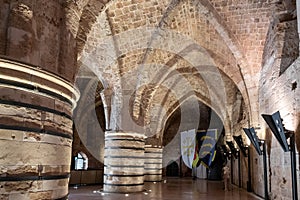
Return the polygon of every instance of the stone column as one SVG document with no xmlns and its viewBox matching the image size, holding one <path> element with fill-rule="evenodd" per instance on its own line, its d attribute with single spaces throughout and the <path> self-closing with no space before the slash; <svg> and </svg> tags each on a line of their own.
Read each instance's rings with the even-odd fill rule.
<svg viewBox="0 0 300 200">
<path fill-rule="evenodd" d="M 159 146 L 146 145 L 145 150 L 145 173 L 144 171 L 145 177 L 145 181 L 153 182 L 157 182 L 162 180 L 162 148 Z"/>
<path fill-rule="evenodd" d="M 110 131 L 105 133 L 105 143 L 104 166 L 104 192 L 128 193 L 135 192 L 140 192 L 144 190 L 144 162 L 145 142 L 145 138 L 144 134 L 135 133 L 129 132 L 118 132 Z"/>
<path fill-rule="evenodd" d="M 110 130 L 110 126 L 111 110 L 111 102 L 112 104 L 111 99 L 113 94 L 113 90 L 109 88 L 105 89 L 100 93 L 103 104 L 105 115 L 105 123 L 106 121 L 105 128 L 109 130 Z"/>
<path fill-rule="evenodd" d="M 0 59 L 0 159 L 0 199 L 20 199 L 24 200 L 39 199 L 67 199 L 68 191 L 68 184 L 70 171 L 72 139 L 72 111 L 79 96 L 78 92 L 74 90 L 72 85 L 59 77 L 35 67 L 5 59 Z"/>
</svg>

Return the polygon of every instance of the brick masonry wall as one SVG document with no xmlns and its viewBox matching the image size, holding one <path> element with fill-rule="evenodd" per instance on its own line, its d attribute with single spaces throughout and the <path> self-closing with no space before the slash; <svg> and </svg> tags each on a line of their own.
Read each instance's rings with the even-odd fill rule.
<svg viewBox="0 0 300 200">
<path fill-rule="evenodd" d="M 30 1 L 26 0 L 18 1 L 3 1 L 0 2 L 1 6 L 0 13 L 1 17 L 0 24 L 1 29 L 0 34 L 0 54 L 17 60 L 36 65 L 70 81 L 73 81 L 74 77 L 76 56 L 75 41 L 75 36 L 72 36 L 66 25 L 68 20 L 64 11 L 64 5 L 58 1 Z"/>
<path fill-rule="evenodd" d="M 94 70 L 106 87 L 114 89 L 112 120 L 115 128 L 119 125 L 124 94 L 134 95 L 137 71 L 140 64 L 148 64 L 148 68 L 143 68 L 143 80 L 137 80 L 144 84 L 152 78 L 149 74 L 159 71 L 160 65 L 165 65 L 175 71 L 190 83 L 197 96 L 201 100 L 211 97 L 204 82 L 195 71 L 213 65 L 221 69 L 223 81 L 226 85 L 227 103 L 222 109 L 217 109 L 225 119 L 229 138 L 231 134 L 240 135 L 243 127 L 247 127 L 254 115 L 254 126 L 261 126 L 258 136 L 267 138 L 269 160 L 271 176 L 269 180 L 272 198 L 284 196 L 290 198 L 289 190 L 291 182 L 289 176 L 284 170 L 289 167 L 289 157 L 283 153 L 278 144 L 267 129 L 265 124 L 259 116 L 263 113 L 271 113 L 280 110 L 288 129 L 299 131 L 299 60 L 297 60 L 299 48 L 294 14 L 283 15 L 272 23 L 274 30 L 269 27 L 271 17 L 274 11 L 285 13 L 288 8 L 287 1 L 252 1 L 234 0 L 230 1 L 218 0 L 201 1 L 202 6 L 197 7 L 194 1 L 145 1 L 141 0 L 107 1 L 78 1 L 74 3 L 58 1 L 0 0 L 0 54 L 41 67 L 72 82 L 76 68 L 76 48 L 78 51 L 79 65 L 84 64 L 84 59 L 96 50 L 96 56 L 91 58 L 97 63 Z M 147 117 L 151 123 L 151 113 L 138 113 L 147 104 L 149 110 L 164 109 L 163 116 L 157 120 L 166 120 L 184 97 L 186 88 L 179 84 L 174 88 L 158 86 L 153 93 L 154 85 L 137 88 L 139 99 L 134 99 L 135 110 L 133 114 Z M 259 175 L 253 177 L 254 191 L 263 196 L 262 160 L 252 148 L 252 169 Z M 169 79 L 166 86 L 176 84 L 176 75 L 163 71 Z M 162 31 L 156 35 L 148 29 L 158 27 Z M 194 43 L 203 48 L 194 48 L 186 38 L 192 39 Z M 162 127 L 154 127 L 156 131 L 150 134 L 156 134 Z M 152 94 L 156 94 L 154 100 L 150 102 Z M 250 105 L 255 108 L 248 114 Z M 251 100 L 247 99 L 247 91 Z M 153 49 L 146 49 L 152 45 Z M 158 113 L 153 112 L 153 117 Z M 110 38 L 117 33 L 116 37 Z"/>
<path fill-rule="evenodd" d="M 299 147 L 299 139 L 300 105 L 300 101 L 299 97 L 300 93 L 299 87 L 300 75 L 300 58 L 295 58 L 298 53 L 299 56 L 299 41 L 298 34 L 286 34 L 285 30 L 291 33 L 296 30 L 296 22 L 294 19 L 282 20 L 279 18 L 283 17 L 278 14 L 279 20 L 275 18 L 274 22 L 269 31 L 267 43 L 265 49 L 263 70 L 261 74 L 259 95 L 260 114 L 271 114 L 279 110 L 286 129 L 295 131 L 296 137 L 296 146 Z M 268 179 L 271 199 L 292 199 L 292 182 L 290 168 L 290 157 L 289 153 L 284 153 L 278 142 L 271 132 L 261 117 L 261 130 L 259 131 L 260 137 L 266 138 L 268 151 L 268 165 L 269 181 Z M 299 164 L 297 161 L 297 169 L 299 169 Z M 258 179 L 257 186 L 261 184 Z M 284 65 L 285 71 L 281 71 Z M 298 171 L 297 173 L 297 178 L 299 176 Z M 287 50 L 286 46 L 290 46 Z M 253 166 L 255 171 L 256 166 Z M 288 64 L 292 61 L 291 65 Z"/>
<path fill-rule="evenodd" d="M 160 9 L 150 15 L 155 16 L 157 25 L 161 26 L 163 37 L 151 36 L 152 32 L 147 30 L 156 24 L 148 18 L 149 10 L 157 9 L 157 3 L 153 1 L 142 4 L 138 4 L 128 1 L 116 2 L 109 4 L 107 11 L 100 14 L 92 27 L 85 46 L 82 56 L 84 62 L 84 57 L 92 55 L 95 62 L 101 64 L 91 70 L 98 72 L 105 83 L 114 87 L 120 87 L 133 93 L 136 88 L 140 89 L 138 84 L 142 85 L 147 84 L 155 78 L 161 78 L 161 74 L 170 73 L 169 80 L 163 83 L 169 87 L 176 95 L 178 101 L 184 98 L 186 87 L 181 83 L 172 87 L 173 83 L 178 82 L 175 76 L 168 71 L 170 69 L 178 71 L 177 75 L 181 75 L 188 80 L 192 90 L 208 99 L 216 98 L 210 102 L 219 102 L 214 104 L 220 107 L 214 108 L 219 111 L 224 119 L 230 114 L 224 110 L 237 99 L 234 94 L 237 92 L 234 83 L 239 84 L 239 89 L 243 88 L 242 79 L 238 69 L 237 63 L 219 34 L 215 30 L 212 24 L 208 23 L 203 16 L 199 13 L 191 1 L 175 4 L 164 2 L 159 2 Z M 209 74 L 210 70 L 208 66 L 213 66 L 211 56 L 216 63 L 229 77 L 227 77 L 221 72 L 215 71 L 221 74 L 222 81 L 213 76 L 205 77 L 213 82 L 223 82 L 226 89 L 223 101 L 218 101 L 222 98 L 216 96 L 221 94 L 212 95 L 213 91 L 207 92 L 205 84 L 200 76 Z M 159 104 L 163 103 L 165 110 L 169 113 L 178 106 L 177 102 L 172 106 L 174 102 L 159 85 L 154 93 Z M 144 110 L 143 103 L 151 100 L 151 95 L 147 95 L 150 99 L 135 99 L 133 115 L 137 118 L 138 112 L 140 109 Z M 154 84 L 161 84 L 161 80 L 154 79 Z M 202 52 L 201 46 L 207 48 L 209 52 Z M 191 46 L 187 46 L 193 41 L 198 48 Z M 153 50 L 145 50 L 149 45 L 153 47 Z M 186 75 L 184 74 L 194 72 L 193 76 Z M 188 28 L 186 21 L 192 22 Z M 120 98 L 123 94 L 115 94 Z M 197 74 L 197 70 L 204 73 Z M 143 78 L 137 80 L 138 75 Z M 245 98 L 245 90 L 243 90 L 243 95 Z M 179 44 L 174 39 L 181 41 Z M 230 125 L 230 119 L 226 119 Z M 156 77 L 150 74 L 157 74 Z M 164 24 L 159 22 L 164 20 Z M 164 99 L 164 95 L 169 97 Z M 110 37 L 115 34 L 114 38 Z M 227 128 L 231 129 L 228 124 Z M 128 20 L 120 20 L 124 18 Z M 165 68 L 161 69 L 163 65 Z"/>
<path fill-rule="evenodd" d="M 295 131 L 297 147 L 299 147 L 299 141 L 298 134 L 299 136 L 300 108 L 300 98 L 299 100 L 300 91 L 298 85 L 300 80 L 299 76 L 300 72 L 300 60 L 298 59 L 279 77 L 279 72 L 280 60 L 276 60 L 269 71 L 272 70 L 271 76 L 267 76 L 267 79 L 260 89 L 260 102 L 261 114 L 271 114 L 277 111 L 280 111 L 281 116 L 287 129 Z M 291 187 L 290 162 L 289 153 L 284 153 L 275 137 L 271 135 L 270 131 L 262 120 L 261 122 L 262 129 L 260 134 L 263 138 L 265 136 L 268 143 L 268 152 L 269 162 L 270 182 L 271 194 L 273 198 L 286 196 L 286 199 L 291 199 Z M 297 88 L 293 89 L 293 85 L 297 84 Z M 297 163 L 297 169 L 299 169 L 299 163 Z"/>
</svg>

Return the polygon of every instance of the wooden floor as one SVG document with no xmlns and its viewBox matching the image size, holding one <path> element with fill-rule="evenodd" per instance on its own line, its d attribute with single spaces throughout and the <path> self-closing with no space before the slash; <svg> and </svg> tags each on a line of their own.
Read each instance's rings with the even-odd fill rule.
<svg viewBox="0 0 300 200">
<path fill-rule="evenodd" d="M 70 187 L 70 191 L 69 200 L 100 200 L 98 199 L 111 200 L 132 199 L 136 200 L 140 199 L 163 200 L 190 200 L 195 199 L 199 200 L 203 199 L 208 200 L 208 199 L 217 200 L 260 200 L 262 199 L 244 190 L 237 187 L 232 187 L 232 190 L 228 191 L 224 191 L 222 182 L 218 181 L 208 181 L 199 179 L 193 180 L 190 178 L 168 178 L 162 182 L 152 183 L 145 183 L 145 192 L 132 194 L 123 194 L 103 193 L 101 190 L 103 186 L 88 186 Z"/>
</svg>

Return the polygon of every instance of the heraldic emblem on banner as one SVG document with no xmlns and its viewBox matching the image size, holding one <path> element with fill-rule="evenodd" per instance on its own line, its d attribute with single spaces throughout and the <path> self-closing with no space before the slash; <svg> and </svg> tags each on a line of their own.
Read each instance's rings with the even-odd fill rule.
<svg viewBox="0 0 300 200">
<path fill-rule="evenodd" d="M 192 166 L 195 152 L 196 130 L 194 129 L 192 130 L 181 132 L 181 153 L 182 159 L 186 166 L 192 169 Z"/>
<path fill-rule="evenodd" d="M 181 154 L 183 161 L 187 167 L 191 168 L 197 168 L 200 164 L 200 163 L 204 166 L 208 168 L 212 163 L 214 160 L 216 153 L 216 145 L 218 138 L 218 136 L 217 129 L 210 129 L 206 131 L 197 131 L 197 135 L 195 129 L 187 131 L 181 132 Z"/>
</svg>

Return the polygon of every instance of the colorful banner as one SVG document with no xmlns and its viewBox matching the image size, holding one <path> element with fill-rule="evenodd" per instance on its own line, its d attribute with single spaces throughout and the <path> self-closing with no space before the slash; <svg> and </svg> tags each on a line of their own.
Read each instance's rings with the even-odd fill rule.
<svg viewBox="0 0 300 200">
<path fill-rule="evenodd" d="M 192 166 L 193 168 L 197 168 L 200 164 L 200 160 L 201 162 L 199 155 L 199 143 L 197 139 L 197 138 L 196 136 L 195 143 L 195 148 L 193 161 Z"/>
<path fill-rule="evenodd" d="M 199 152 L 199 156 L 201 164 L 208 168 L 209 168 L 211 164 L 214 160 L 216 153 L 216 143 L 218 139 L 218 136 L 217 129 L 210 129 L 206 131 L 199 131 L 197 132 L 197 136 L 199 144 L 200 149 Z"/>
<path fill-rule="evenodd" d="M 181 132 L 181 153 L 182 159 L 186 166 L 192 169 L 193 162 L 195 154 L 195 144 L 196 130 L 194 129 L 192 130 Z"/>
</svg>

